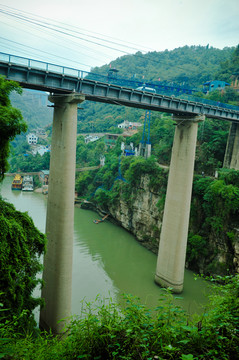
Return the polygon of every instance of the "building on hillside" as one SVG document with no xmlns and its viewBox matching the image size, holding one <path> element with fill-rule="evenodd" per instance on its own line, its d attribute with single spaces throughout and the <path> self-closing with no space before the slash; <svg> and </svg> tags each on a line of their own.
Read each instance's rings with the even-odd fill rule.
<svg viewBox="0 0 239 360">
<path fill-rule="evenodd" d="M 37 128 L 35 131 L 36 135 L 41 138 L 43 138 L 43 139 L 48 137 L 47 133 L 46 133 L 45 129 Z"/>
<path fill-rule="evenodd" d="M 39 177 L 41 182 L 42 182 L 43 185 L 48 185 L 49 181 L 49 170 L 41 170 L 39 173 Z"/>
<path fill-rule="evenodd" d="M 40 154 L 38 155 L 42 156 L 46 153 L 51 151 L 51 146 L 45 145 L 47 146 L 43 145 L 40 145 L 38 146 L 32 150 L 32 154 L 35 156 L 36 154 Z"/>
<path fill-rule="evenodd" d="M 49 176 L 49 170 L 41 170 L 39 173 L 39 178 L 42 184 L 42 194 L 47 195 L 48 193 Z"/>
<path fill-rule="evenodd" d="M 204 88 L 204 92 L 210 92 L 214 90 L 221 90 L 225 88 L 226 86 L 230 86 L 230 84 L 224 81 L 214 80 L 212 81 L 208 81 L 203 84 Z"/>
<path fill-rule="evenodd" d="M 131 136 L 130 134 L 114 134 L 106 133 L 104 139 L 105 145 L 111 148 L 115 146 L 117 141 L 118 137 L 123 136 L 125 138 Z"/>
<path fill-rule="evenodd" d="M 115 146 L 117 141 L 118 137 L 122 135 L 120 134 L 105 134 L 105 139 L 104 137 L 105 145 L 111 148 Z"/>
<path fill-rule="evenodd" d="M 142 126 L 142 123 L 136 122 L 130 122 L 127 120 L 126 119 L 123 123 L 119 124 L 118 123 L 118 128 L 125 129 L 133 129 L 133 130 L 137 129 Z"/>
<path fill-rule="evenodd" d="M 97 135 L 88 135 L 83 139 L 85 139 L 85 143 L 88 144 L 90 142 L 94 142 L 100 139 L 101 138 Z"/>
<path fill-rule="evenodd" d="M 26 136 L 28 143 L 28 144 L 32 145 L 33 143 L 34 145 L 37 144 L 38 138 L 35 134 L 31 133 L 30 133 L 27 135 Z"/>
</svg>

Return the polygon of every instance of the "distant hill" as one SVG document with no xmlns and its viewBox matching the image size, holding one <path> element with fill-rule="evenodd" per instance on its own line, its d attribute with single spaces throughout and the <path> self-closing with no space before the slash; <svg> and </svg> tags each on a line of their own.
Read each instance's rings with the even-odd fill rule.
<svg viewBox="0 0 239 360">
<path fill-rule="evenodd" d="M 134 55 L 126 55 L 116 59 L 107 65 L 93 68 L 92 72 L 102 75 L 107 76 L 110 69 L 116 69 L 118 78 L 121 77 L 146 82 L 157 81 L 178 84 L 182 86 L 187 86 L 191 88 L 202 88 L 204 82 L 215 79 L 216 74 L 219 72 L 221 64 L 227 62 L 236 48 L 228 47 L 222 50 L 207 46 L 185 46 L 171 51 L 166 50 L 162 52 L 150 52 L 146 54 L 138 52 Z M 144 118 L 145 110 L 137 110 L 120 106 L 109 105 L 85 101 L 81 106 L 82 110 L 79 111 L 78 121 L 78 132 L 84 132 L 107 131 L 112 127 L 125 120 L 134 121 L 139 121 Z"/>
<path fill-rule="evenodd" d="M 179 84 L 185 84 L 191 87 L 198 87 L 208 80 L 212 80 L 212 79 L 219 68 L 221 63 L 227 60 L 231 56 L 234 49 L 233 47 L 227 47 L 222 50 L 207 46 L 185 46 L 171 51 L 166 50 L 161 52 L 150 52 L 146 54 L 138 52 L 134 55 L 126 55 L 118 58 L 110 64 L 112 68 L 117 68 L 119 76 L 146 80 L 149 81 L 162 81 L 175 82 Z M 109 65 L 103 65 L 105 66 L 93 68 L 92 72 L 108 75 Z"/>
<path fill-rule="evenodd" d="M 48 94 L 44 92 L 32 90 L 25 90 L 24 88 L 22 95 L 16 93 L 12 93 L 10 97 L 11 102 L 13 106 L 21 110 L 23 116 L 28 125 L 28 131 L 38 128 L 43 128 L 52 123 L 53 115 L 53 108 L 47 107 L 48 103 Z"/>
</svg>

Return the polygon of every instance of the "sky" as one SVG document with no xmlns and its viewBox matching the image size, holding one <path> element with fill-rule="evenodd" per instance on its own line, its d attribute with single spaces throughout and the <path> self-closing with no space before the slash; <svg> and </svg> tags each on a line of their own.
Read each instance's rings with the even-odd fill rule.
<svg viewBox="0 0 239 360">
<path fill-rule="evenodd" d="M 219 49 L 239 45 L 239 0 L 233 0 L 37 0 L 0 0 L 0 52 L 21 56 L 88 71 L 93 67 L 111 63 L 115 59 L 127 54 L 133 54 L 140 50 L 143 54 L 151 51 L 159 51 L 170 50 L 188 45 L 212 46 Z"/>
</svg>

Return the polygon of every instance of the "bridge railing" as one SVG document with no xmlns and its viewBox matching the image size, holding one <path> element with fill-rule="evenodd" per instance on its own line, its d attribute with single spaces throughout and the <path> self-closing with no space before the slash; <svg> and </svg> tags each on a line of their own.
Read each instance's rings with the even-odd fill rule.
<svg viewBox="0 0 239 360">
<path fill-rule="evenodd" d="M 182 86 L 175 84 L 168 84 L 160 81 L 154 82 L 148 82 L 140 80 L 131 79 L 127 79 L 119 77 L 115 77 L 109 74 L 105 75 L 94 73 L 54 64 L 18 56 L 0 52 L 0 62 L 5 62 L 9 64 L 13 64 L 28 67 L 26 68 L 40 70 L 48 72 L 53 72 L 61 75 L 70 76 L 81 79 L 87 79 L 116 85 L 136 89 L 144 84 L 148 87 L 154 88 L 158 94 L 162 95 L 173 96 L 183 99 L 206 104 L 213 106 L 225 108 L 233 110 L 239 111 L 239 107 L 215 101 L 193 96 L 197 89 L 191 89 L 186 86 Z"/>
<path fill-rule="evenodd" d="M 34 68 L 34 69 L 57 73 L 62 75 L 66 75 L 80 78 L 84 78 L 88 73 L 81 70 L 76 69 L 68 67 L 58 65 L 41 61 L 18 56 L 4 53 L 0 53 L 0 61 L 12 64 L 23 66 L 25 66 L 29 68 Z"/>
</svg>

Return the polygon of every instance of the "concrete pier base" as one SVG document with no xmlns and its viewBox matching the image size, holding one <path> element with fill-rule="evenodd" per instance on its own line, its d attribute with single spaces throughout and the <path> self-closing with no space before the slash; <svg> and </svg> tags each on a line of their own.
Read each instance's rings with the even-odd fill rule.
<svg viewBox="0 0 239 360">
<path fill-rule="evenodd" d="M 197 135 L 198 122 L 204 120 L 204 115 L 194 117 L 178 116 L 173 116 L 177 124 L 175 132 L 170 167 L 166 197 L 163 220 L 160 239 L 155 280 L 156 283 L 163 287 L 171 287 L 173 292 L 178 293 L 182 292 L 183 288 L 186 251 L 190 210 L 194 164 Z"/>
<path fill-rule="evenodd" d="M 49 96 L 49 100 L 54 103 L 54 111 L 51 152 L 50 169 L 47 210 L 46 227 L 46 233 L 48 241 L 47 246 L 47 250 L 44 260 L 43 280 L 45 284 L 42 290 L 42 297 L 45 301 L 45 306 L 40 312 L 40 327 L 46 329 L 51 329 L 53 333 L 57 333 L 61 332 L 67 323 L 67 319 L 71 314 L 72 272 L 73 239 L 74 221 L 74 203 L 75 181 L 76 146 L 77 124 L 77 104 L 84 101 L 84 97 L 78 94 L 60 95 Z"/>
</svg>

